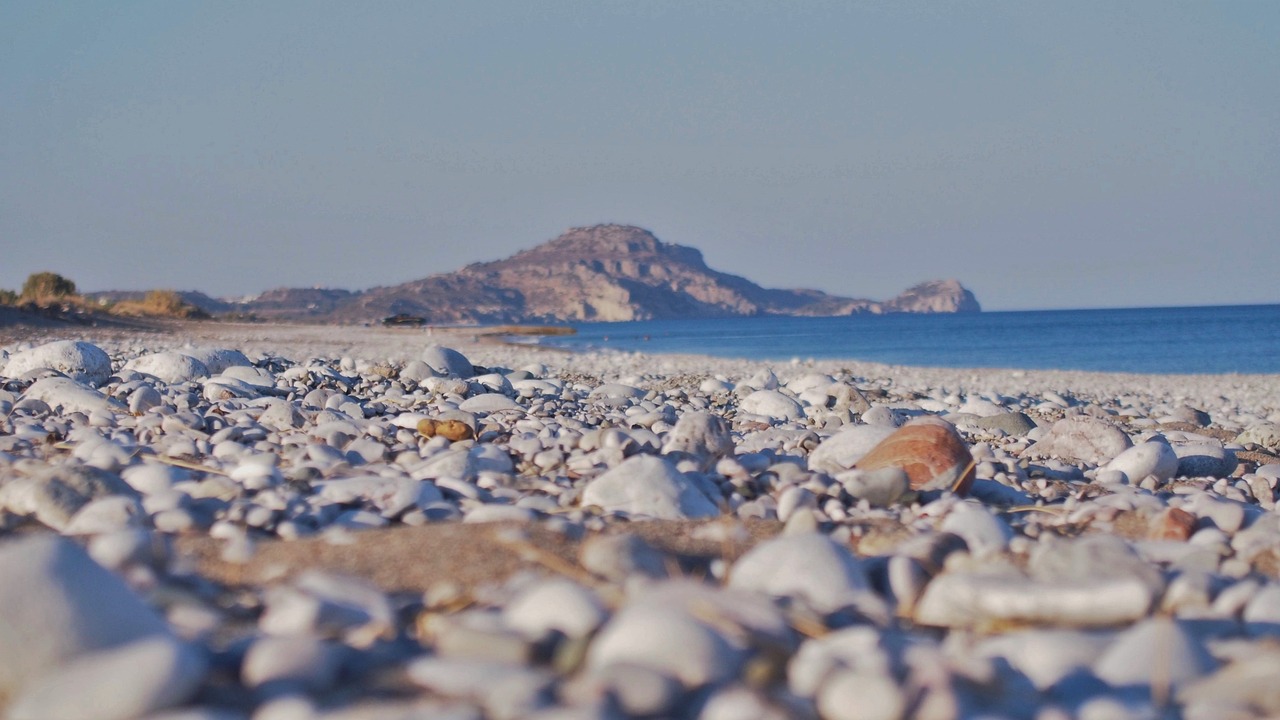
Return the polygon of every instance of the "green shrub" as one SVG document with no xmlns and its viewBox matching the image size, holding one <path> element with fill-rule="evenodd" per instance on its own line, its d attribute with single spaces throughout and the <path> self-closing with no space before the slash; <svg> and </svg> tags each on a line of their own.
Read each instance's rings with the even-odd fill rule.
<svg viewBox="0 0 1280 720">
<path fill-rule="evenodd" d="M 37 304 L 46 304 L 66 298 L 71 298 L 77 296 L 77 290 L 74 282 L 56 273 L 46 271 L 31 274 L 24 283 L 19 299 L 23 302 L 33 302 Z"/>
</svg>

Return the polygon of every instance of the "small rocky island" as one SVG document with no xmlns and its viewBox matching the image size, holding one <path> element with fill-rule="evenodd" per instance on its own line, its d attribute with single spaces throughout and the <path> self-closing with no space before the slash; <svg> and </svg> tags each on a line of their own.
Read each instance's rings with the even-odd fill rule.
<svg viewBox="0 0 1280 720">
<path fill-rule="evenodd" d="M 886 301 L 842 297 L 807 289 L 791 290 L 763 288 L 748 279 L 710 269 L 696 248 L 662 242 L 649 231 L 635 226 L 609 224 L 570 229 L 559 237 L 503 260 L 473 264 L 455 271 L 400 284 L 361 291 L 312 288 L 271 290 L 243 303 L 218 302 L 206 297 L 189 299 L 212 314 L 236 314 L 270 320 L 357 323 L 404 315 L 436 324 L 539 323 L 585 321 L 615 321 L 772 315 L 795 316 L 832 316 L 902 312 L 925 313 L 977 312 L 981 308 L 973 294 L 954 279 L 923 282 Z"/>
</svg>

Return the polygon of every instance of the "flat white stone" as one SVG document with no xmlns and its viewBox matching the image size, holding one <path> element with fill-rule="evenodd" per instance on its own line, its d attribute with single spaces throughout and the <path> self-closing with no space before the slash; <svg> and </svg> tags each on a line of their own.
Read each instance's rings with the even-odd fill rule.
<svg viewBox="0 0 1280 720">
<path fill-rule="evenodd" d="M 866 602 L 870 594 L 867 578 L 859 560 L 846 548 L 819 533 L 806 533 L 778 537 L 759 544 L 740 558 L 733 566 L 728 584 L 730 588 L 753 591 L 776 597 L 801 597 L 819 611 L 829 612 Z"/>
<path fill-rule="evenodd" d="M 818 710 L 824 720 L 901 720 L 907 707 L 907 697 L 892 676 L 882 673 L 863 673 L 845 671 L 838 672 L 822 686 L 817 699 Z"/>
<path fill-rule="evenodd" d="M 702 381 L 699 386 L 699 392 L 705 394 L 711 395 L 711 394 L 731 392 L 734 390 L 734 386 L 729 382 L 715 378 L 709 378 Z"/>
<path fill-rule="evenodd" d="M 425 688 L 446 697 L 459 698 L 480 698 L 496 686 L 512 683 L 529 686 L 534 689 L 546 688 L 554 679 L 554 675 L 547 671 L 504 662 L 480 659 L 432 656 L 412 661 L 406 666 L 406 674 L 412 681 Z"/>
<path fill-rule="evenodd" d="M 252 365 L 251 361 L 240 351 L 234 349 L 201 347 L 203 348 L 183 348 L 181 352 L 198 360 L 203 363 L 211 374 L 219 374 L 232 367 Z"/>
<path fill-rule="evenodd" d="M 276 383 L 276 378 L 271 372 L 265 369 L 250 365 L 231 365 L 218 373 L 219 376 L 242 381 L 252 386 L 266 390 L 274 388 Z"/>
<path fill-rule="evenodd" d="M 668 434 L 662 449 L 663 454 L 675 452 L 685 453 L 710 460 L 714 460 L 732 455 L 734 450 L 733 438 L 727 424 L 720 417 L 708 412 L 690 412 L 682 415 Z"/>
<path fill-rule="evenodd" d="M 975 649 L 976 655 L 986 658 L 1000 657 L 1006 659 L 1010 665 L 1025 674 L 1039 690 L 1046 690 L 1073 671 L 1091 666 L 1114 639 L 1114 633 L 1065 629 L 1029 629 L 994 636 L 981 642 Z"/>
<path fill-rule="evenodd" d="M 696 485 L 664 459 L 650 455 L 635 455 L 613 469 L 587 483 L 582 493 L 581 502 L 584 506 L 596 505 L 608 512 L 621 512 L 632 516 L 662 519 L 683 519 L 719 516 L 720 510 Z"/>
<path fill-rule="evenodd" d="M 664 578 L 668 576 L 667 558 L 638 536 L 628 533 L 622 533 L 615 535 L 599 535 L 590 537 L 583 543 L 580 553 L 580 561 L 587 570 L 617 582 L 621 582 L 634 575 L 652 578 Z"/>
<path fill-rule="evenodd" d="M 425 363 L 437 373 L 458 379 L 464 379 L 471 378 L 474 374 L 473 364 L 459 351 L 438 345 L 431 345 L 424 349 L 420 358 Z"/>
<path fill-rule="evenodd" d="M 985 399 L 978 397 L 970 397 L 955 411 L 959 413 L 975 415 L 979 417 L 990 417 L 1002 414 L 1008 412 L 1008 409 L 1000 405 Z"/>
<path fill-rule="evenodd" d="M 1093 665 L 1094 674 L 1115 687 L 1164 683 L 1176 686 L 1198 678 L 1212 671 L 1216 663 L 1199 640 L 1192 635 L 1181 622 L 1168 618 L 1157 617 L 1144 620 L 1122 632 Z"/>
<path fill-rule="evenodd" d="M 511 522 L 524 523 L 536 520 L 537 514 L 529 508 L 510 505 L 503 505 L 495 503 L 475 506 L 465 511 L 462 522 L 469 523 Z"/>
<path fill-rule="evenodd" d="M 508 411 L 524 413 L 526 409 L 507 396 L 497 393 L 485 393 L 468 398 L 458 405 L 459 409 L 466 412 L 491 414 Z"/>
<path fill-rule="evenodd" d="M 886 674 L 893 671 L 893 662 L 889 653 L 882 643 L 882 632 L 874 626 L 856 626 L 835 631 L 822 637 L 806 640 L 789 660 L 787 668 L 788 688 L 799 697 L 812 698 L 816 696 L 823 683 L 834 670 L 844 668 L 863 673 Z"/>
<path fill-rule="evenodd" d="M 1108 470 L 1116 470 L 1124 473 L 1129 483 L 1136 484 L 1148 476 L 1155 476 L 1159 482 L 1165 482 L 1176 476 L 1178 469 L 1178 457 L 1167 443 L 1152 441 L 1136 445 L 1124 451 L 1112 459 L 1103 467 Z"/>
<path fill-rule="evenodd" d="M 851 468 L 872 449 L 895 431 L 895 427 L 871 425 L 850 425 L 822 441 L 809 456 L 808 463 L 811 470 L 835 475 Z"/>
<path fill-rule="evenodd" d="M 263 636 L 254 641 L 245 655 L 241 670 L 242 681 L 246 687 L 255 688 L 267 686 L 291 686 L 312 691 L 324 689 L 331 685 L 339 669 L 339 658 L 328 642 L 316 636 L 307 634 L 278 636 Z"/>
<path fill-rule="evenodd" d="M 132 497 L 116 495 L 91 500 L 76 512 L 62 532 L 67 535 L 89 535 L 119 531 L 143 524 L 146 514 L 137 500 Z"/>
<path fill-rule="evenodd" d="M 1005 550 L 1013 534 L 1007 523 L 993 514 L 984 506 L 975 502 L 960 502 L 955 504 L 941 524 L 940 529 L 944 532 L 954 533 L 965 540 L 972 555 L 979 557 L 996 554 Z"/>
<path fill-rule="evenodd" d="M 156 462 L 145 462 L 124 469 L 121 473 L 122 479 L 138 492 L 144 494 L 162 493 L 172 489 L 175 484 L 188 479 L 188 474 L 179 468 Z"/>
<path fill-rule="evenodd" d="M 367 502 L 375 506 L 384 516 L 393 517 L 413 507 L 422 507 L 431 503 L 441 501 L 443 497 L 438 488 L 429 482 L 400 477 L 366 476 L 362 477 L 320 481 L 313 484 L 318 491 L 319 496 L 336 503 L 350 504 L 360 502 Z"/>
<path fill-rule="evenodd" d="M 1108 421 L 1087 416 L 1072 416 L 1054 423 L 1045 437 L 1025 450 L 1021 455 L 1031 458 L 1053 458 L 1069 461 L 1075 460 L 1094 465 L 1100 465 L 1106 463 L 1132 446 L 1132 442 L 1123 431 Z"/>
<path fill-rule="evenodd" d="M 770 418 L 774 420 L 788 421 L 801 419 L 805 416 L 803 406 L 795 399 L 777 390 L 757 390 L 742 399 L 739 405 L 740 411 Z"/>
<path fill-rule="evenodd" d="M 832 386 L 837 384 L 835 379 L 831 376 L 819 373 L 809 373 L 800 376 L 786 383 L 785 387 L 793 393 L 798 395 L 804 392 L 816 390 L 827 392 Z"/>
<path fill-rule="evenodd" d="M 1264 422 L 1250 425 L 1236 437 L 1235 442 L 1242 445 L 1255 444 L 1262 446 L 1274 452 L 1280 449 L 1280 424 L 1273 422 Z"/>
<path fill-rule="evenodd" d="M 0 693 L 14 696 L 50 671 L 92 651 L 121 646 L 147 637 L 168 635 L 168 630 L 162 619 L 116 576 L 98 565 L 75 542 L 53 535 L 33 535 L 0 542 L 0 616 L 5 620 L 0 625 Z"/>
<path fill-rule="evenodd" d="M 92 500 L 118 495 L 133 497 L 136 493 L 116 475 L 91 466 L 72 464 L 43 468 L 30 477 L 14 478 L 0 485 L 0 507 L 18 515 L 30 515 L 49 527 L 61 531 L 68 527 L 73 516 Z"/>
<path fill-rule="evenodd" d="M 790 720 L 793 716 L 764 696 L 761 692 L 742 685 L 729 685 L 713 692 L 703 705 L 696 720 L 740 720 L 744 718 L 755 720 Z"/>
<path fill-rule="evenodd" d="M 876 404 L 860 414 L 860 420 L 867 425 L 890 428 L 895 428 L 900 427 L 903 423 L 903 419 L 901 415 L 888 406 Z"/>
<path fill-rule="evenodd" d="M 1255 710 L 1262 716 L 1273 717 L 1280 715 L 1280 694 L 1276 686 L 1276 678 L 1280 676 L 1280 651 L 1273 646 L 1265 648 L 1238 659 L 1212 674 L 1189 683 L 1177 689 L 1178 702 L 1206 707 L 1212 712 L 1201 717 L 1213 717 L 1213 712 L 1221 708 L 1243 707 Z"/>
<path fill-rule="evenodd" d="M 72 379 L 57 377 L 40 378 L 31 384 L 23 394 L 24 399 L 33 398 L 42 401 L 54 410 L 62 413 L 81 412 L 87 414 L 103 411 L 119 412 L 124 410 L 125 406 L 117 400 L 108 398 L 100 392 Z"/>
<path fill-rule="evenodd" d="M 1242 616 L 1243 620 L 1250 625 L 1249 629 L 1257 634 L 1268 634 L 1273 635 L 1280 634 L 1280 584 L 1271 582 L 1256 593 L 1245 606 Z"/>
<path fill-rule="evenodd" d="M 630 399 L 638 399 L 644 397 L 647 393 L 643 389 L 621 383 L 604 383 L 594 388 L 590 393 L 590 397 L 595 398 Z"/>
<path fill-rule="evenodd" d="M 268 402 L 258 419 L 260 423 L 269 428 L 279 431 L 286 431 L 302 427 L 305 423 L 305 419 L 295 403 L 282 399 L 273 399 Z"/>
<path fill-rule="evenodd" d="M 166 383 L 175 383 L 188 382 L 208 377 L 212 375 L 206 365 L 196 358 L 175 351 L 168 351 L 139 356 L 126 362 L 123 369 L 151 375 Z"/>
<path fill-rule="evenodd" d="M 94 718 L 102 720 L 127 720 L 151 714 L 180 704 L 192 696 L 203 682 L 209 663 L 202 652 L 167 635 L 155 635 L 118 646 L 86 653 L 37 678 L 18 695 L 9 709 L 7 717 L 13 720 L 46 720 L 50 718 Z"/>
<path fill-rule="evenodd" d="M 550 579 L 538 583 L 522 592 L 504 607 L 502 615 L 504 622 L 510 627 L 531 638 L 538 638 L 553 630 L 557 630 L 570 637 L 581 637 L 593 632 L 605 620 L 607 613 L 599 598 L 589 590 L 571 581 L 564 579 Z"/>
<path fill-rule="evenodd" d="M 676 678 L 690 688 L 733 677 L 745 656 L 744 652 L 719 633 L 680 609 L 652 603 L 626 605 L 604 626 L 589 647 L 586 667 L 597 670 L 619 663 L 640 665 Z"/>
<path fill-rule="evenodd" d="M 915 609 L 915 621 L 921 624 L 948 627 L 984 627 L 996 623 L 1032 624 L 1053 627 L 1109 627 L 1131 622 L 1146 616 L 1154 600 L 1150 587 L 1140 579 L 1110 578 L 1092 581 L 1058 582 L 1037 582 L 1016 573 L 944 573 L 930 582 Z"/>
<path fill-rule="evenodd" d="M 1234 452 L 1224 447 L 1220 440 L 1211 438 L 1172 443 L 1172 448 L 1178 459 L 1178 476 L 1195 477 L 1210 477 L 1219 478 L 1228 477 L 1237 465 L 1237 459 Z"/>
<path fill-rule="evenodd" d="M 213 402 L 240 398 L 249 399 L 261 396 L 262 388 L 247 383 L 238 379 L 221 375 L 216 375 L 204 380 L 203 385 L 203 394 L 206 400 Z"/>
</svg>

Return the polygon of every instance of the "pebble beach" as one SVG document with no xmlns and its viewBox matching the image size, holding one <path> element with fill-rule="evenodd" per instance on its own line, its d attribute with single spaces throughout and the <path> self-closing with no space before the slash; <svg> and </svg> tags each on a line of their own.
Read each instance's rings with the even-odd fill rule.
<svg viewBox="0 0 1280 720">
<path fill-rule="evenodd" d="M 948 719 L 1264 718 L 1280 715 L 1280 375 L 1143 375 L 1050 371 L 911 368 L 853 361 L 754 362 L 694 356 L 560 351 L 498 342 L 470 331 L 191 322 L 161 331 L 58 329 L 0 333 L 0 685 L 0 714 L 8 718 L 331 719 L 697 718 Z"/>
</svg>

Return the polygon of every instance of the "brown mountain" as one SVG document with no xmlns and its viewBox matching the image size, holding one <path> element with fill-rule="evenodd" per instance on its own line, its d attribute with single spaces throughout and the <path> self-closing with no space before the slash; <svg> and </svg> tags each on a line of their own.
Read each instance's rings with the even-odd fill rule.
<svg viewBox="0 0 1280 720">
<path fill-rule="evenodd" d="M 926 282 L 887 302 L 839 297 L 813 290 L 767 290 L 743 278 L 709 269 L 697 249 L 663 242 L 643 228 L 620 225 L 601 225 L 572 229 L 553 240 L 503 260 L 473 264 L 454 272 L 363 292 L 276 290 L 244 305 L 244 310 L 263 317 L 306 320 L 369 321 L 399 314 L 421 317 L 434 324 L 644 320 L 657 318 L 762 315 L 797 315 L 820 316 L 892 312 L 967 312 L 981 309 L 972 293 L 953 280 Z"/>
</svg>

